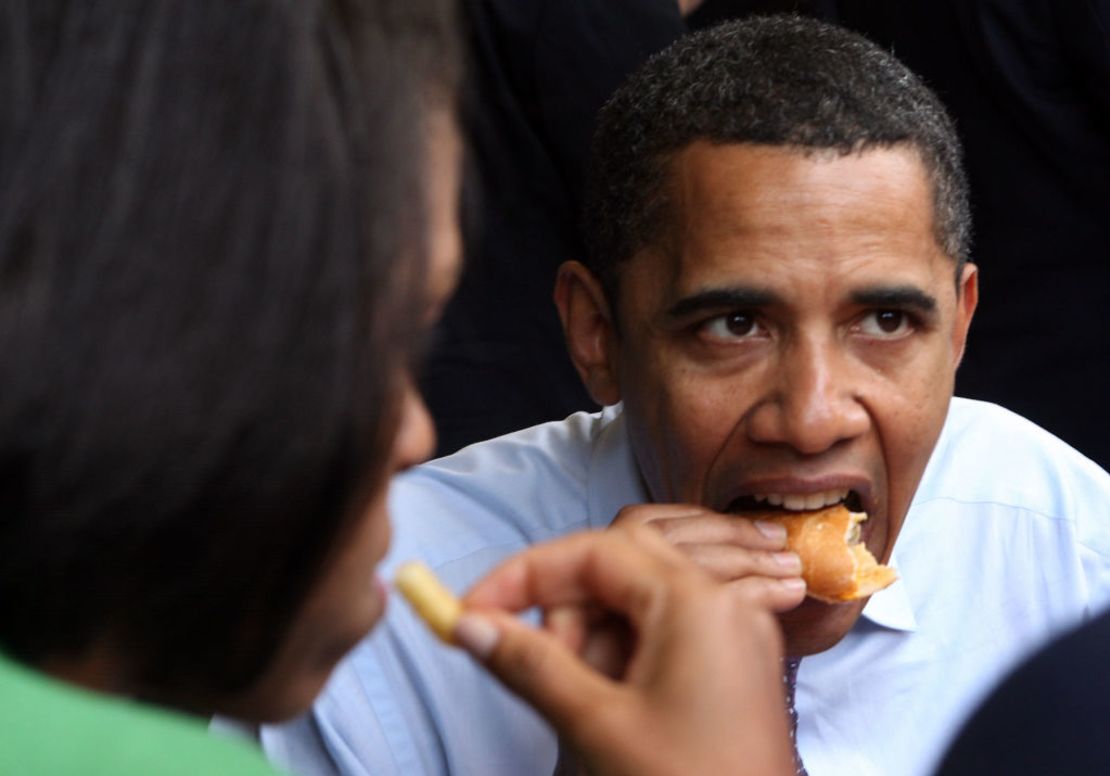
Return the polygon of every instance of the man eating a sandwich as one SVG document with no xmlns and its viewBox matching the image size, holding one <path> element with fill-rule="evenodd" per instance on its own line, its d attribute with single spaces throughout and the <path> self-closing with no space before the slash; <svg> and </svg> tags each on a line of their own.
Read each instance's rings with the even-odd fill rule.
<svg viewBox="0 0 1110 776">
<path fill-rule="evenodd" d="M 772 17 L 727 24 L 689 36 L 651 59 L 612 99 L 599 119 L 584 224 L 587 255 L 562 266 L 554 290 L 571 358 L 603 412 L 579 414 L 480 444 L 415 469 L 394 487 L 395 543 L 387 566 L 418 556 L 460 593 L 497 562 L 531 544 L 580 529 L 603 530 L 615 522 L 649 523 L 705 569 L 778 613 L 788 655 L 802 659 L 796 689 L 797 749 L 809 774 L 928 774 L 951 734 L 993 681 L 1045 638 L 1086 617 L 1110 601 L 1110 475 L 1045 431 L 995 405 L 952 398 L 954 379 L 978 299 L 979 271 L 971 260 L 968 196 L 955 129 L 936 97 L 895 58 L 847 31 L 796 18 Z M 296 724 L 261 731 L 269 754 L 293 770 L 386 774 L 550 774 L 557 760 L 557 741 L 545 724 L 465 656 L 443 648 L 404 607 L 393 606 L 386 624 L 347 659 L 310 715 Z M 863 549 L 894 572 L 844 603 L 805 595 L 805 563 L 787 548 L 787 515 L 838 505 L 868 517 L 856 526 Z"/>
</svg>

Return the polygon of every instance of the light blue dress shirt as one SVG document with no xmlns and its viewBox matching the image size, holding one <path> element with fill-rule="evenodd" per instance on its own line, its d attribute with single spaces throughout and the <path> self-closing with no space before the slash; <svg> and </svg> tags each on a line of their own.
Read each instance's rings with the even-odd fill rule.
<svg viewBox="0 0 1110 776">
<path fill-rule="evenodd" d="M 802 660 L 797 693 L 799 748 L 811 776 L 910 776 L 929 773 L 951 735 L 985 692 L 1013 664 L 1055 632 L 1091 615 L 1110 601 L 1110 475 L 1047 432 L 994 405 L 956 398 L 893 553 L 901 581 L 872 597 L 854 629 L 834 649 Z M 310 715 L 287 725 L 262 728 L 264 750 L 281 765 L 299 774 L 510 776 L 551 773 L 556 757 L 555 737 L 537 715 L 503 689 L 463 653 L 440 645 L 401 601 L 392 601 L 384 624 L 343 662 Z M 396 535 L 384 574 L 409 558 L 423 558 L 459 593 L 499 561 L 533 543 L 578 530 L 605 528 L 621 507 L 647 499 L 628 446 L 621 410 L 616 406 L 596 415 L 580 414 L 473 446 L 400 477 L 391 496 Z"/>
</svg>

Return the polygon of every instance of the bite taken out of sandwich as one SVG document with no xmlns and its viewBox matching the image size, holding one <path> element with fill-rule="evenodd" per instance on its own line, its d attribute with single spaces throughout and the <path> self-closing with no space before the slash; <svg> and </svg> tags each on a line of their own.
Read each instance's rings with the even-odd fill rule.
<svg viewBox="0 0 1110 776">
<path fill-rule="evenodd" d="M 802 576 L 806 583 L 808 596 L 827 603 L 843 603 L 864 598 L 892 584 L 898 577 L 893 568 L 879 564 L 861 540 L 861 524 L 868 518 L 865 513 L 851 511 L 842 503 L 814 510 L 796 511 L 744 512 L 744 518 L 780 524 L 787 530 L 787 548 L 800 556 L 802 564 Z"/>
</svg>

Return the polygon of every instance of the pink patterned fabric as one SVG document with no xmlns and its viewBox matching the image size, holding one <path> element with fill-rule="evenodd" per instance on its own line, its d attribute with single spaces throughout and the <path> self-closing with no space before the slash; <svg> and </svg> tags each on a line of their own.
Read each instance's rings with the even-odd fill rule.
<svg viewBox="0 0 1110 776">
<path fill-rule="evenodd" d="M 789 719 L 790 735 L 794 752 L 796 776 L 808 776 L 797 748 L 796 737 L 798 717 L 794 702 L 797 672 L 800 665 L 800 658 L 787 658 L 784 662 L 784 669 L 783 680 L 785 689 L 786 705 Z"/>
</svg>

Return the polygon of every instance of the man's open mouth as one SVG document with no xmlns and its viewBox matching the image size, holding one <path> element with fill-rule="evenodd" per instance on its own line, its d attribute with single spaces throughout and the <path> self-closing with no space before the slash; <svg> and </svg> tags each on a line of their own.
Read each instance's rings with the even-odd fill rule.
<svg viewBox="0 0 1110 776">
<path fill-rule="evenodd" d="M 781 494 L 777 493 L 757 494 L 741 496 L 730 503 L 726 511 L 732 513 L 780 511 L 800 511 L 815 510 L 842 503 L 850 512 L 864 512 L 861 498 L 856 491 L 843 489 L 821 491 L 804 494 Z"/>
</svg>

